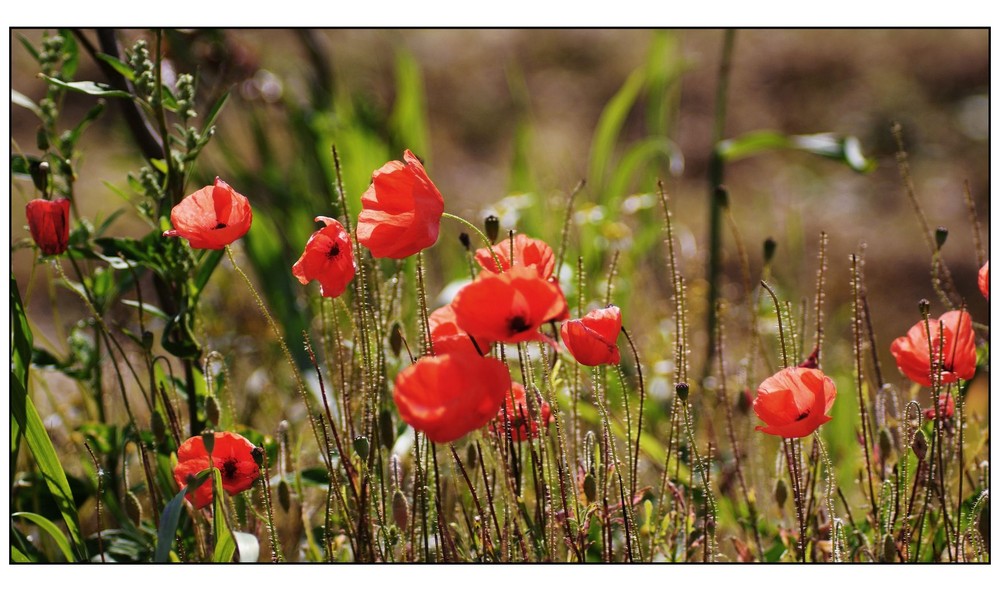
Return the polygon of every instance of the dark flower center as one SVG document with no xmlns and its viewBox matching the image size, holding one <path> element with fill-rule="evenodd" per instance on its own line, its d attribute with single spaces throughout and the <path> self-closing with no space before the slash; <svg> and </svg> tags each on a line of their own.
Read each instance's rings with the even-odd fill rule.
<svg viewBox="0 0 1000 591">
<path fill-rule="evenodd" d="M 213 229 L 217 230 L 226 228 L 227 226 L 226 224 L 222 222 L 218 222 L 218 223 Z"/>
<path fill-rule="evenodd" d="M 809 410 L 805 410 L 797 417 L 796 421 L 800 421 L 804 419 L 809 416 Z"/>
<path fill-rule="evenodd" d="M 237 462 L 236 458 L 228 458 L 223 464 L 220 470 L 224 479 L 230 480 L 236 477 L 238 471 Z"/>
<path fill-rule="evenodd" d="M 514 334 L 526 331 L 530 326 L 525 319 L 521 316 L 516 316 L 508 320 L 508 327 L 511 334 Z"/>
<path fill-rule="evenodd" d="M 328 259 L 336 258 L 340 253 L 340 248 L 338 244 L 334 243 L 326 255 Z"/>
</svg>

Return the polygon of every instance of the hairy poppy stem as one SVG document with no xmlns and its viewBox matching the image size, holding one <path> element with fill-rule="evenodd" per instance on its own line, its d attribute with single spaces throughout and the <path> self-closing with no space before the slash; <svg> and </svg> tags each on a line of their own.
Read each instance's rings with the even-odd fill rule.
<svg viewBox="0 0 1000 591">
<path fill-rule="evenodd" d="M 503 268 L 498 257 L 492 248 L 492 244 L 488 237 L 475 225 L 461 217 L 450 213 L 444 212 L 441 217 L 454 220 L 464 224 L 475 232 L 480 238 L 486 246 L 490 253 L 497 268 L 499 273 L 503 273 Z M 513 249 L 511 249 L 511 253 L 513 254 Z"/>
<path fill-rule="evenodd" d="M 872 436 L 868 415 L 867 404 L 864 395 L 864 376 L 862 364 L 862 334 L 860 296 L 861 284 L 858 255 L 851 253 L 851 277 L 853 318 L 852 323 L 853 334 L 856 387 L 858 392 L 859 408 L 861 417 L 862 441 L 865 457 L 865 466 L 867 474 L 868 488 L 872 520 L 873 524 L 878 522 L 878 507 L 874 489 L 870 454 L 869 447 Z"/>
</svg>

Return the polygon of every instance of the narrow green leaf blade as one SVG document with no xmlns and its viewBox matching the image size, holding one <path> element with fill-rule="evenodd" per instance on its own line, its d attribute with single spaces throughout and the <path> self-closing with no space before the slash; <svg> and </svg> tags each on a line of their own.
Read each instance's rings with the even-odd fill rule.
<svg viewBox="0 0 1000 591">
<path fill-rule="evenodd" d="M 128 80 L 134 82 L 135 76 L 133 69 L 127 64 L 117 58 L 107 54 L 102 53 L 98 53 L 97 58 L 108 64 L 120 74 Z"/>
<path fill-rule="evenodd" d="M 11 92 L 11 102 L 16 105 L 32 111 L 37 116 L 41 119 L 43 114 L 37 104 L 24 94 L 12 89 Z"/>
<path fill-rule="evenodd" d="M 211 473 L 208 468 L 197 475 L 170 500 L 161 515 L 160 523 L 157 530 L 157 543 L 154 555 L 154 562 L 161 563 L 169 562 L 171 550 L 183 508 L 184 499 L 187 492 L 200 486 Z"/>
<path fill-rule="evenodd" d="M 646 71 L 645 67 L 639 67 L 629 75 L 625 82 L 603 110 L 596 129 L 592 145 L 590 157 L 588 185 L 599 194 L 602 192 L 604 174 L 611 161 L 612 155 L 625 119 L 635 103 L 641 90 L 646 82 Z"/>
<path fill-rule="evenodd" d="M 228 563 L 232 561 L 237 548 L 235 540 L 226 519 L 225 495 L 222 485 L 222 478 L 219 469 L 212 467 L 213 487 L 213 527 L 216 541 L 213 556 L 213 562 L 220 563 Z"/>
<path fill-rule="evenodd" d="M 29 512 L 15 512 L 10 516 L 24 519 L 33 523 L 38 526 L 49 535 L 53 539 L 65 558 L 66 562 L 75 562 L 74 556 L 68 540 L 61 530 L 50 520 L 40 515 Z"/>
<path fill-rule="evenodd" d="M 29 449 L 62 515 L 78 559 L 84 559 L 86 554 L 80 531 L 78 515 L 69 484 L 57 454 L 39 415 L 31 400 L 27 395 L 22 384 L 11 370 L 10 388 L 12 429 L 17 429 L 22 432 Z"/>
<path fill-rule="evenodd" d="M 64 89 L 93 96 L 119 98 L 131 98 L 131 95 L 127 92 L 114 89 L 107 84 L 90 81 L 71 82 L 67 82 L 42 74 L 40 76 L 51 84 Z"/>
</svg>

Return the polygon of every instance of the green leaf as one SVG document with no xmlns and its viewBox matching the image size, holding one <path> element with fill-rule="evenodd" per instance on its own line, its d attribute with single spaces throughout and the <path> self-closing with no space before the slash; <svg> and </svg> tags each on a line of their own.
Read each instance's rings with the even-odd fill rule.
<svg viewBox="0 0 1000 591">
<path fill-rule="evenodd" d="M 53 496 L 63 518 L 78 559 L 84 559 L 86 554 L 81 535 L 77 512 L 70 487 L 57 454 L 39 415 L 21 382 L 12 369 L 10 384 L 11 429 L 22 433 L 40 471 L 44 477 L 48 489 Z"/>
<path fill-rule="evenodd" d="M 236 550 L 236 542 L 226 519 L 225 495 L 222 485 L 222 477 L 218 468 L 212 467 L 213 489 L 213 528 L 215 536 L 215 546 L 213 554 L 213 562 L 220 563 L 231 563 Z"/>
<path fill-rule="evenodd" d="M 26 391 L 27 385 L 28 369 L 30 365 L 33 342 L 33 336 L 23 307 L 15 277 L 11 275 L 9 283 L 10 293 L 10 306 L 12 337 L 12 370 Z"/>
<path fill-rule="evenodd" d="M 134 83 L 135 77 L 133 69 L 128 65 L 115 57 L 104 53 L 97 53 L 97 58 L 111 66 L 116 71 L 130 81 Z"/>
<path fill-rule="evenodd" d="M 646 80 L 646 68 L 642 66 L 632 72 L 619 90 L 605 107 L 598 122 L 592 143 L 590 157 L 588 185 L 598 194 L 602 194 L 604 175 L 605 171 L 611 162 L 612 155 L 625 119 L 635 103 Z"/>
<path fill-rule="evenodd" d="M 629 184 L 639 172 L 646 170 L 660 159 L 669 162 L 670 173 L 677 174 L 683 170 L 683 157 L 678 146 L 668 138 L 662 137 L 650 137 L 629 148 L 614 171 L 608 186 L 607 194 L 610 199 L 607 206 L 610 211 L 618 211 L 617 204 L 629 189 Z"/>
<path fill-rule="evenodd" d="M 821 133 L 809 135 L 787 135 L 774 131 L 763 130 L 746 133 L 738 138 L 723 140 L 716 147 L 717 152 L 727 163 L 769 151 L 784 149 L 791 149 L 813 154 L 843 163 L 855 171 L 864 173 L 874 169 L 875 161 L 864 156 L 861 150 L 860 140 L 853 136 L 842 136 L 831 133 Z"/>
<path fill-rule="evenodd" d="M 139 301 L 122 299 L 121 303 L 127 306 L 139 309 L 155 317 L 165 320 L 169 320 L 171 318 L 164 311 L 146 302 L 140 304 Z"/>
<path fill-rule="evenodd" d="M 29 563 L 33 561 L 18 549 L 12 545 L 10 549 L 10 557 L 12 562 L 17 563 Z"/>
<path fill-rule="evenodd" d="M 223 109 L 229 98 L 231 90 L 227 90 L 212 106 L 204 120 L 204 126 L 202 130 L 202 135 L 206 135 L 214 124 L 222 109 Z"/>
<path fill-rule="evenodd" d="M 154 555 L 154 562 L 161 563 L 169 562 L 172 547 L 183 506 L 184 499 L 189 490 L 197 489 L 212 473 L 215 468 L 211 468 L 200 472 L 185 486 L 168 503 L 161 515 L 160 523 L 157 532 L 157 543 Z"/>
<path fill-rule="evenodd" d="M 422 74 L 419 63 L 409 52 L 400 49 L 396 56 L 396 99 L 393 111 L 389 121 L 398 139 L 402 144 L 421 156 L 426 157 L 428 148 L 425 97 Z"/>
<path fill-rule="evenodd" d="M 18 39 L 22 45 L 29 53 L 35 60 L 36 62 L 40 62 L 40 54 L 27 39 L 27 38 L 19 34 Z"/>
<path fill-rule="evenodd" d="M 64 28 L 59 30 L 59 34 L 63 39 L 63 51 L 65 55 L 61 71 L 64 77 L 70 79 L 74 76 L 78 69 L 79 57 L 79 52 L 78 45 L 72 31 Z"/>
<path fill-rule="evenodd" d="M 13 517 L 22 518 L 33 523 L 38 526 L 49 535 L 53 539 L 65 558 L 66 562 L 76 562 L 69 542 L 64 534 L 56 525 L 46 518 L 38 514 L 27 512 L 16 512 L 10 515 Z"/>
<path fill-rule="evenodd" d="M 32 111 L 40 120 L 42 117 L 42 112 L 38 105 L 25 95 L 13 89 L 11 91 L 11 102 L 16 105 Z"/>
<path fill-rule="evenodd" d="M 75 92 L 86 94 L 91 96 L 121 98 L 131 98 L 131 95 L 127 92 L 114 89 L 108 85 L 103 83 L 89 81 L 73 82 L 67 82 L 42 74 L 40 76 L 54 86 Z"/>
<path fill-rule="evenodd" d="M 103 100 L 99 100 L 85 115 L 84 117 L 73 129 L 63 136 L 68 144 L 66 149 L 70 152 L 75 145 L 83 131 L 105 111 L 106 104 Z M 63 153 L 64 156 L 69 157 L 70 154 Z"/>
</svg>

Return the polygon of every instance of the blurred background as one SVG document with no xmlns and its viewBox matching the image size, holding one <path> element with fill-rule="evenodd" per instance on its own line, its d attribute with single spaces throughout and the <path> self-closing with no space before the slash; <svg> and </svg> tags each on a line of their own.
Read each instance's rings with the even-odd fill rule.
<svg viewBox="0 0 1000 591">
<path fill-rule="evenodd" d="M 621 250 L 618 294 L 652 366 L 670 351 L 660 320 L 672 314 L 655 181 L 662 178 L 671 197 L 684 275 L 690 280 L 693 327 L 702 327 L 708 235 L 708 170 L 724 31 L 709 29 L 662 31 L 636 29 L 290 30 L 174 30 L 165 34 L 165 80 L 179 72 L 194 72 L 203 110 L 229 88 L 232 93 L 187 192 L 222 177 L 255 204 L 255 227 L 245 248 L 258 251 L 267 233 L 281 254 L 270 267 L 250 252 L 257 282 L 287 285 L 286 327 L 305 307 L 301 290 L 287 271 L 313 229 L 312 216 L 334 214 L 330 146 L 337 144 L 352 216 L 373 170 L 410 148 L 421 156 L 451 212 L 479 222 L 488 213 L 499 213 L 504 231 L 514 228 L 557 244 L 568 195 L 581 179 L 588 183 L 576 198 L 568 261 L 583 255 L 594 281 L 603 281 L 613 250 Z M 901 122 L 916 193 L 931 227 L 945 226 L 950 232 L 942 254 L 975 320 L 988 325 L 988 305 L 976 288 L 978 265 L 963 189 L 967 182 L 989 247 L 989 30 L 780 30 L 752 29 L 735 33 L 724 139 L 766 129 L 791 135 L 827 132 L 856 137 L 874 168 L 862 174 L 839 162 L 798 151 L 767 151 L 726 165 L 724 182 L 755 280 L 761 271 L 763 241 L 771 236 L 777 243 L 772 282 L 792 302 L 813 298 L 819 233 L 829 233 L 828 345 L 846 361 L 850 354 L 850 292 L 848 254 L 864 250 L 870 303 L 883 364 L 890 360 L 889 379 L 899 382 L 887 346 L 918 320 L 917 301 L 928 297 L 934 317 L 946 311 L 931 289 L 929 251 L 897 170 L 891 123 Z M 111 98 L 108 108 L 79 141 L 76 194 L 80 214 L 97 221 L 123 208 L 108 234 L 140 237 L 150 230 L 110 185 L 128 193 L 127 173 L 139 170 L 144 158 Z M 79 301 L 64 290 L 49 291 L 28 247 L 23 205 L 37 195 L 29 179 L 12 180 L 12 266 L 33 322 L 51 338 L 54 324 L 80 319 Z M 203 327 L 211 345 L 225 351 L 235 325 L 248 349 L 263 325 L 246 294 L 220 286 L 202 301 L 226 316 Z M 456 227 L 444 225 L 438 245 L 428 254 L 431 290 L 436 294 L 464 275 Z M 35 101 L 46 91 L 28 51 L 12 39 L 12 87 Z M 735 239 L 727 228 L 723 236 L 721 296 L 733 303 L 745 299 Z M 11 153 L 34 153 L 38 122 L 28 110 L 11 106 Z M 95 98 L 70 92 L 62 109 L 69 127 L 94 105 Z M 107 80 L 93 59 L 81 50 L 76 80 Z M 128 30 L 117 33 L 124 49 L 150 32 Z M 704 334 L 692 334 L 696 365 L 703 362 Z M 11 35 L 38 44 L 42 30 L 14 30 Z M 273 306 L 284 292 L 268 292 Z M 96 46 L 95 32 L 80 32 Z M 58 318 L 47 301 L 59 302 Z"/>
</svg>

